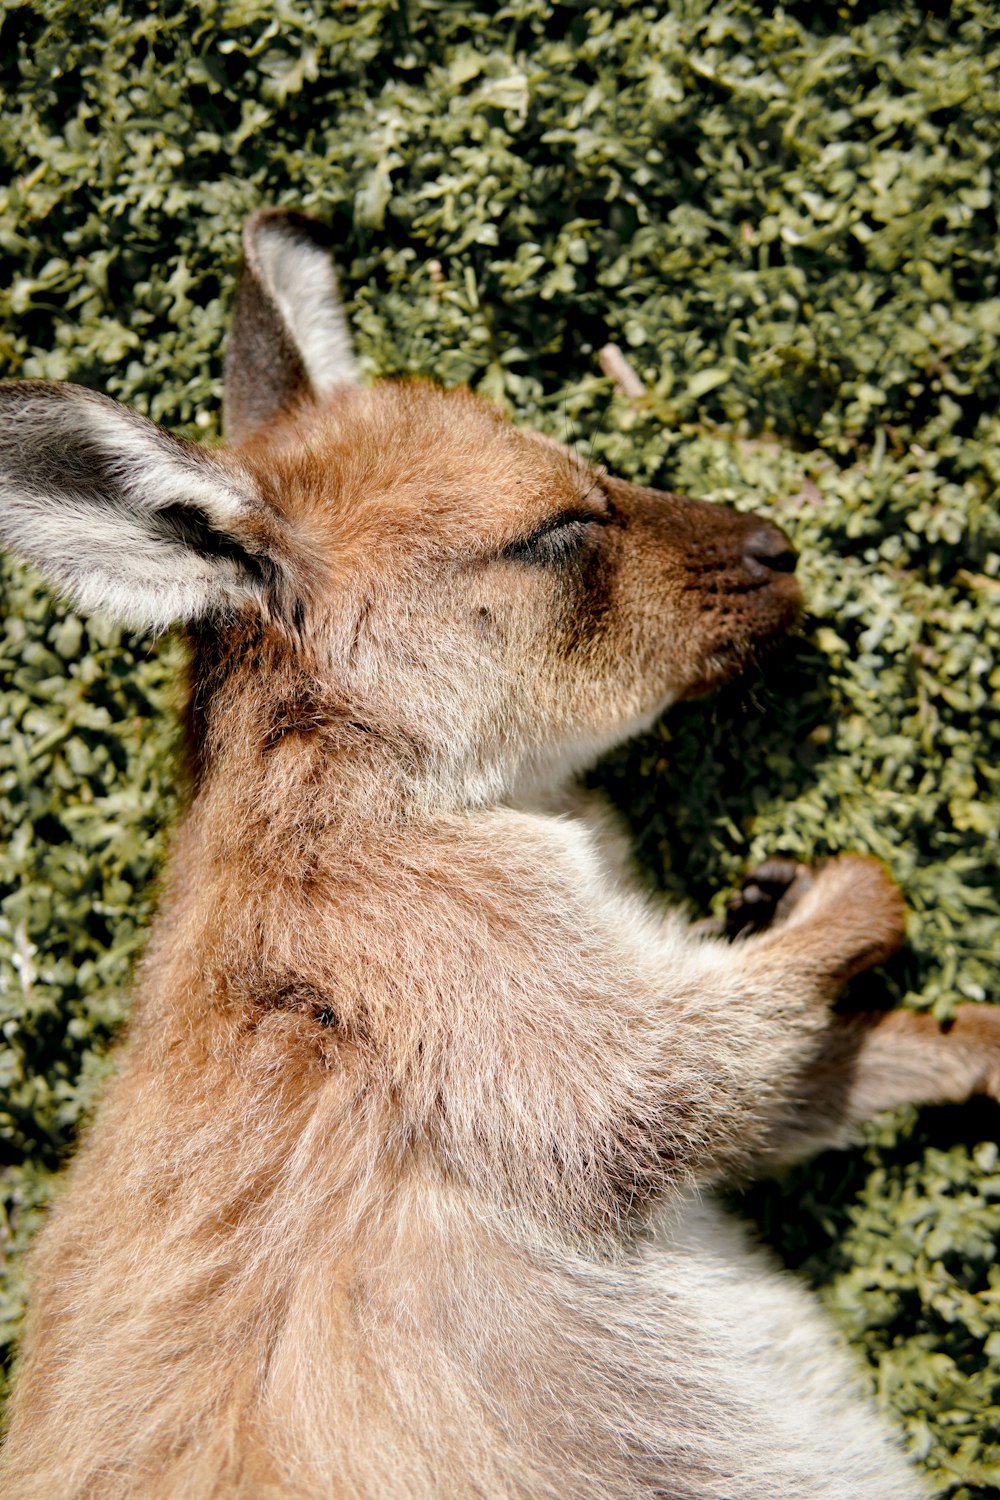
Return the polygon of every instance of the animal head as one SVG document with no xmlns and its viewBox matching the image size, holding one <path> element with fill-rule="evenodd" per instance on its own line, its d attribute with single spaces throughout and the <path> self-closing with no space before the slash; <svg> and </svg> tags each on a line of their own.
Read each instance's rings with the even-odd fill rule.
<svg viewBox="0 0 1000 1500">
<path fill-rule="evenodd" d="M 516 427 L 496 408 L 463 389 L 445 391 L 423 380 L 361 386 L 322 227 L 298 213 L 265 209 L 249 220 L 226 366 L 223 445 L 210 450 L 172 435 L 105 396 L 73 386 L 31 381 L 0 383 L 0 536 L 80 605 L 153 630 L 186 621 L 195 635 L 195 738 L 203 769 L 220 761 L 233 741 L 261 756 L 317 736 L 330 754 L 381 758 L 415 794 L 460 807 L 577 770 L 675 702 L 727 679 L 796 615 L 795 554 L 780 530 L 760 517 L 630 484 L 587 465 L 569 447 Z"/>
</svg>

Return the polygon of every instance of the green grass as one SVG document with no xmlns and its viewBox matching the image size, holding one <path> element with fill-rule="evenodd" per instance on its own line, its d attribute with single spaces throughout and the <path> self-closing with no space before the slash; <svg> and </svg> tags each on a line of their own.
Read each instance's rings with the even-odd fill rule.
<svg viewBox="0 0 1000 1500">
<path fill-rule="evenodd" d="M 948 1013 L 958 999 L 996 1000 L 1000 967 L 998 758 L 1000 601 L 1000 289 L 995 162 L 1000 152 L 1000 10 L 994 5 L 680 3 L 656 6 L 514 3 L 151 3 L 1 5 L 0 367 L 4 375 L 71 379 L 103 389 L 195 437 L 217 434 L 222 352 L 243 217 L 262 202 L 295 203 L 332 221 L 361 356 L 369 373 L 417 371 L 486 391 L 526 423 L 577 441 L 622 475 L 773 513 L 798 544 L 812 618 L 760 674 L 707 703 L 687 706 L 609 764 L 602 777 L 632 823 L 649 878 L 698 914 L 716 906 L 744 865 L 770 851 L 871 850 L 889 863 L 914 913 L 906 952 L 866 985 L 869 998 Z M 173 803 L 171 688 L 179 651 L 75 618 L 24 571 L 4 563 L 0 722 L 0 1337 L 13 1338 L 21 1308 L 20 1253 L 107 1067 Z M 1000 1487 L 1000 1273 L 996 1268 L 999 1110 L 980 1104 L 880 1122 L 857 1151 L 822 1158 L 782 1185 L 758 1188 L 744 1201 L 773 1245 L 814 1281 L 951 1500 L 994 1495 Z M 623 346 L 650 391 L 639 409 L 610 394 L 594 352 L 610 338 Z"/>
</svg>

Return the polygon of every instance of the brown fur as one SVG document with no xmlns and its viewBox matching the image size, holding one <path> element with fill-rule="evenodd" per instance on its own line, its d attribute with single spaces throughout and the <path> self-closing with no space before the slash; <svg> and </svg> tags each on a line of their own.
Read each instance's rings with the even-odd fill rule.
<svg viewBox="0 0 1000 1500">
<path fill-rule="evenodd" d="M 799 593 L 789 570 L 753 560 L 761 520 L 607 478 L 558 445 L 518 431 L 473 396 L 417 383 L 287 394 L 297 375 L 293 346 L 269 420 L 213 460 L 264 503 L 252 536 L 265 584 L 255 603 L 194 625 L 189 741 L 195 793 L 173 843 L 164 898 L 135 987 L 133 1021 L 118 1075 L 71 1170 L 32 1262 L 33 1303 L 2 1473 L 9 1500 L 322 1500 L 338 1497 L 729 1497 L 912 1496 L 920 1488 L 878 1428 L 805 1300 L 691 1196 L 846 1136 L 861 1118 L 906 1099 L 955 1099 L 999 1085 L 1000 1033 L 993 1011 L 963 1006 L 949 1033 L 920 1016 L 838 1018 L 828 1004 L 847 976 L 890 955 L 904 936 L 901 899 L 881 866 L 853 855 L 829 862 L 776 925 L 735 945 L 702 940 L 628 890 L 609 831 L 571 789 L 572 774 L 676 699 L 730 675 L 796 614 Z M 558 516 L 581 518 L 569 553 L 538 561 L 535 537 Z M 256 415 L 268 398 L 244 373 Z M 251 531 L 234 523 L 233 547 L 251 547 Z"/>
</svg>

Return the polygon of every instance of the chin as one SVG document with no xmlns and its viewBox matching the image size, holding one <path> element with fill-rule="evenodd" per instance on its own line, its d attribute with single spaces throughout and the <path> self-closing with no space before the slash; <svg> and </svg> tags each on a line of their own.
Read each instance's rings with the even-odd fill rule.
<svg viewBox="0 0 1000 1500">
<path fill-rule="evenodd" d="M 766 659 L 787 636 L 787 626 L 779 626 L 767 635 L 756 636 L 749 640 L 727 642 L 715 647 L 703 663 L 699 675 L 678 694 L 678 700 L 685 701 L 706 697 L 734 680 Z"/>
</svg>

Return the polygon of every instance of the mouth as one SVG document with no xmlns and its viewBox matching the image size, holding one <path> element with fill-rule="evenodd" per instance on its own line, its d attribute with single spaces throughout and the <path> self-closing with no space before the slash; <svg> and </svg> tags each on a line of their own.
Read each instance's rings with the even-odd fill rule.
<svg viewBox="0 0 1000 1500">
<path fill-rule="evenodd" d="M 765 619 L 755 621 L 745 634 L 712 643 L 701 664 L 697 677 L 678 695 L 682 701 L 700 698 L 708 695 L 753 667 L 760 665 L 775 649 L 802 614 L 803 602 L 801 591 L 792 577 L 783 578 L 781 586 L 768 588 L 769 600 Z"/>
</svg>

